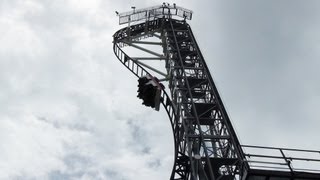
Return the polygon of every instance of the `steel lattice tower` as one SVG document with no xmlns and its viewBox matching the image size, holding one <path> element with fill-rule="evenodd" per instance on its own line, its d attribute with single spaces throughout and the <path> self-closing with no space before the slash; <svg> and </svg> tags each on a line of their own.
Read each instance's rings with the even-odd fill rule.
<svg viewBox="0 0 320 180">
<path fill-rule="evenodd" d="M 219 179 L 223 180 L 240 179 L 247 179 L 250 168 L 247 159 L 248 154 L 244 153 L 229 118 L 207 66 L 206 63 L 190 27 L 186 20 L 191 20 L 192 16 L 192 11 L 174 5 L 164 4 L 163 5 L 139 10 L 134 9 L 130 12 L 119 14 L 119 23 L 128 25 L 114 34 L 114 53 L 124 66 L 140 79 L 147 76 L 161 90 L 158 99 L 168 114 L 171 124 L 174 136 L 175 150 L 174 161 L 174 165 L 170 179 L 175 180 L 181 179 L 186 180 L 212 180 Z M 145 54 L 136 57 L 130 55 L 123 50 L 127 47 L 130 47 Z M 164 67 L 162 72 L 158 67 L 151 63 L 151 61 L 161 61 Z M 160 82 L 165 82 L 170 92 L 165 91 L 163 86 L 159 86 Z M 157 104 L 154 108 L 158 110 Z M 158 81 L 157 76 L 161 76 Z"/>
</svg>

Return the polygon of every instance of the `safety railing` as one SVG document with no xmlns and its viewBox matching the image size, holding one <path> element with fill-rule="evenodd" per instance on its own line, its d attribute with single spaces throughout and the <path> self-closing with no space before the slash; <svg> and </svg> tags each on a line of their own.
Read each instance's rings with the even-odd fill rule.
<svg viewBox="0 0 320 180">
<path fill-rule="evenodd" d="M 249 163 L 250 169 L 254 169 L 274 171 L 285 171 L 293 173 L 298 172 L 320 173 L 320 151 L 310 150 L 292 149 L 286 148 L 266 147 L 260 146 L 242 145 L 242 147 L 245 152 L 246 161 Z"/>
<path fill-rule="evenodd" d="M 165 16 L 175 16 L 191 20 L 193 11 L 174 5 L 176 4 L 171 5 L 167 3 L 164 3 L 163 5 L 151 7 L 150 8 L 140 9 L 136 10 L 133 6 L 133 10 L 128 12 L 122 13 L 119 14 L 119 25 L 138 21 L 143 20 L 149 20 L 157 18 L 162 18 Z"/>
</svg>

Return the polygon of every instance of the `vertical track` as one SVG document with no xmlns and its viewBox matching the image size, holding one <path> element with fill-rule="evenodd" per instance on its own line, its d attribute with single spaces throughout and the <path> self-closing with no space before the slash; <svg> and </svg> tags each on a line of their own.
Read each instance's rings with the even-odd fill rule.
<svg viewBox="0 0 320 180">
<path fill-rule="evenodd" d="M 171 60 L 171 79 L 169 85 L 173 97 L 172 101 L 177 106 L 181 123 L 184 129 L 184 139 L 178 143 L 185 144 L 184 155 L 188 156 L 190 160 L 191 174 L 190 179 L 234 179 L 236 174 L 239 174 L 239 169 L 242 164 L 243 154 L 240 145 L 218 93 L 208 69 L 198 46 L 192 33 L 190 26 L 184 21 L 179 21 L 168 19 L 167 26 L 164 28 L 166 32 L 167 42 L 169 52 Z"/>
</svg>

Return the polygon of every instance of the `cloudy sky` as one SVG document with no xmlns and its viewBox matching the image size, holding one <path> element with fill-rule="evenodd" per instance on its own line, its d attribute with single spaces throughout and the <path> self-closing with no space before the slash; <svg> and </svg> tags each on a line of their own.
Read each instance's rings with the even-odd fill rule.
<svg viewBox="0 0 320 180">
<path fill-rule="evenodd" d="M 127 180 L 168 179 L 172 168 L 173 158 L 173 145 L 172 134 L 168 119 L 164 111 L 156 112 L 142 106 L 140 101 L 136 97 L 136 79 L 117 60 L 112 51 L 112 34 L 120 28 L 114 11 L 124 12 L 130 10 L 131 5 L 141 8 L 162 4 L 163 1 L 129 0 L 112 1 L 108 0 L 0 0 L 0 175 L 0 179 L 98 179 Z M 193 19 L 190 23 L 240 140 L 242 144 L 288 147 L 320 150 L 319 136 L 320 98 L 320 1 L 294 1 L 290 0 L 276 1 L 190 1 L 176 0 L 176 4 L 194 11 Z"/>
</svg>

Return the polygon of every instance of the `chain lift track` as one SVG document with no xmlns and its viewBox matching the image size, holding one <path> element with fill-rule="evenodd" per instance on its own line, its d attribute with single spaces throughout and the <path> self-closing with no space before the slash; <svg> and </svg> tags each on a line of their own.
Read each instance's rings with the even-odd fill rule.
<svg viewBox="0 0 320 180">
<path fill-rule="evenodd" d="M 248 175 L 250 168 L 247 160 L 249 155 L 244 153 L 234 130 L 204 59 L 190 27 L 186 20 L 191 20 L 192 16 L 192 11 L 173 5 L 173 6 L 165 4 L 145 9 L 135 10 L 126 13 L 118 14 L 120 24 L 128 24 L 128 26 L 117 31 L 113 36 L 113 49 L 116 56 L 125 67 L 139 78 L 143 77 L 147 75 L 153 77 L 157 75 L 163 76 L 162 81 L 167 81 L 170 92 L 166 92 L 163 87 L 161 93 L 161 102 L 169 117 L 173 132 L 175 149 L 173 170 L 170 179 L 173 180 L 216 180 L 251 179 Z M 137 57 L 131 57 L 124 51 L 125 47 L 131 47 L 153 56 Z M 152 60 L 165 60 L 165 73 L 145 62 Z M 141 45 L 153 45 L 161 47 L 162 52 L 156 52 Z M 160 42 L 145 41 L 150 38 L 158 38 Z"/>
</svg>

